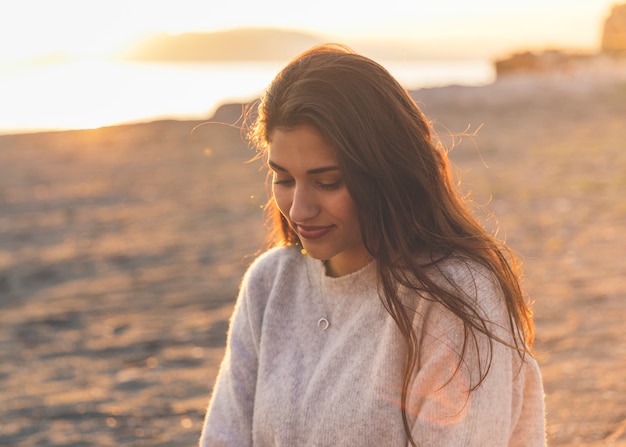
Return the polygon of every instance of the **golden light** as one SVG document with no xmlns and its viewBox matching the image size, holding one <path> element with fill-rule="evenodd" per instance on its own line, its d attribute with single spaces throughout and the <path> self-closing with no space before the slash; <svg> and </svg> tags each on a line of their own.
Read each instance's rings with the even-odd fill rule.
<svg viewBox="0 0 626 447">
<path fill-rule="evenodd" d="M 19 0 L 5 7 L 0 16 L 0 38 L 3 44 L 0 54 L 0 133 L 10 129 L 33 130 L 43 128 L 88 128 L 152 117 L 207 115 L 216 100 L 248 100 L 265 85 L 281 65 L 276 63 L 259 71 L 243 65 L 230 75 L 230 84 L 206 86 L 207 74 L 197 67 L 157 67 L 160 74 L 150 74 L 148 65 L 128 64 L 124 67 L 104 62 L 131 42 L 151 32 L 206 32 L 219 29 L 249 26 L 301 29 L 331 40 L 343 42 L 362 52 L 370 45 L 392 42 L 419 50 L 431 57 L 447 58 L 474 57 L 488 58 L 507 49 L 562 45 L 592 47 L 598 43 L 601 22 L 614 0 L 530 0 L 522 4 L 492 0 L 443 0 L 426 4 L 401 0 L 388 0 L 382 9 L 331 0 L 323 0 L 294 9 L 292 1 L 282 0 L 219 2 L 200 0 L 180 0 L 176 2 L 156 2 L 149 0 L 115 0 L 86 2 L 82 0 Z M 174 73 L 187 70 L 185 81 Z M 217 93 L 227 93 L 218 99 Z"/>
</svg>

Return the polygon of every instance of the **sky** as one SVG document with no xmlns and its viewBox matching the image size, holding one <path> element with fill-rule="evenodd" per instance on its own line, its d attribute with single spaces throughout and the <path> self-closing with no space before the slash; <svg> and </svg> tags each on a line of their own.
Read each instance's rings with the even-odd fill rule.
<svg viewBox="0 0 626 447">
<path fill-rule="evenodd" d="M 482 56 L 496 56 L 501 53 L 527 49 L 562 48 L 596 49 L 600 43 L 601 25 L 616 0 L 526 0 L 522 2 L 501 0 L 379 0 L 374 2 L 330 0 L 303 2 L 295 0 L 62 0 L 20 0 L 7 2 L 0 8 L 0 64 L 52 53 L 64 53 L 76 57 L 95 58 L 107 55 L 146 33 L 163 32 L 174 33 L 223 30 L 246 26 L 287 28 L 308 31 L 350 45 L 357 41 L 400 42 L 424 46 L 435 52 L 448 52 L 452 55 L 475 54 Z"/>
</svg>

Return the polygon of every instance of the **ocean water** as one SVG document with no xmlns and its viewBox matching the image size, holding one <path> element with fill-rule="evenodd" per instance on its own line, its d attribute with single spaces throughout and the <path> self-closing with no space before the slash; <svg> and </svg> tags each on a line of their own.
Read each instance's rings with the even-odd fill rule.
<svg viewBox="0 0 626 447">
<path fill-rule="evenodd" d="M 0 67 L 0 134 L 40 131 L 91 128 L 114 124 L 147 121 L 157 119 L 209 119 L 220 104 L 230 102 L 244 102 L 257 98 L 285 62 L 192 63 L 188 64 L 142 63 L 97 61 L 81 61 L 48 65 Z M 442 61 L 380 61 L 407 88 L 412 89 L 450 85 L 479 85 L 491 83 L 496 78 L 492 62 L 484 60 Z"/>
</svg>

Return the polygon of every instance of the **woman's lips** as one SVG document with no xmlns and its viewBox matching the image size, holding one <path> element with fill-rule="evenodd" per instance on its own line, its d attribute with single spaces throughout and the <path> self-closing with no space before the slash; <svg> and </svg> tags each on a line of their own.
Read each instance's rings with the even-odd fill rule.
<svg viewBox="0 0 626 447">
<path fill-rule="evenodd" d="M 297 231 L 300 236 L 301 237 L 308 240 L 313 240 L 318 239 L 324 236 L 331 231 L 333 227 L 332 225 L 328 226 L 307 226 L 297 225 Z"/>
</svg>

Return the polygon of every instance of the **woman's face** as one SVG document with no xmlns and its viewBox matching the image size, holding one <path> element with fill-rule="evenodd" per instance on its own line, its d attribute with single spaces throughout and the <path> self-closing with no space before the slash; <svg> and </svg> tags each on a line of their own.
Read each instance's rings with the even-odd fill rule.
<svg viewBox="0 0 626 447">
<path fill-rule="evenodd" d="M 340 276 L 354 272 L 366 265 L 371 258 L 364 247 L 356 211 L 356 207 L 344 183 L 334 148 L 327 143 L 316 129 L 307 125 L 301 125 L 292 129 L 278 128 L 271 133 L 268 164 L 273 174 L 272 192 L 277 206 L 299 237 L 304 249 L 314 258 L 327 261 L 327 271 L 329 275 Z"/>
</svg>

